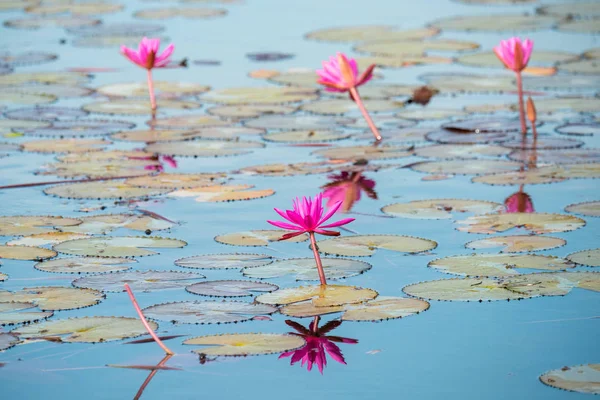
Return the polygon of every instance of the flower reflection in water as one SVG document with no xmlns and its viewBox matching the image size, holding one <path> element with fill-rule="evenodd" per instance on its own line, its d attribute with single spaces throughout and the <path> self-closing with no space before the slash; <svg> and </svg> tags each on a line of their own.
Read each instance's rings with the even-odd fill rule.
<svg viewBox="0 0 600 400">
<path fill-rule="evenodd" d="M 306 367 L 308 371 L 312 370 L 313 365 L 316 365 L 322 375 L 324 367 L 327 365 L 327 354 L 334 360 L 342 364 L 347 364 L 340 349 L 335 343 L 340 343 L 355 344 L 359 342 L 356 339 L 344 338 L 336 336 L 326 336 L 326 334 L 340 326 L 342 322 L 338 320 L 333 320 L 318 328 L 320 317 L 316 316 L 311 324 L 306 328 L 298 323 L 290 320 L 285 320 L 286 324 L 297 331 L 290 334 L 300 336 L 306 340 L 306 345 L 299 349 L 283 353 L 278 358 L 292 357 L 290 365 L 294 365 L 296 362 L 301 361 L 301 365 Z"/>
<path fill-rule="evenodd" d="M 359 201 L 363 190 L 367 196 L 372 199 L 378 199 L 377 194 L 374 189 L 376 182 L 363 176 L 362 171 L 354 172 L 344 171 L 339 174 L 328 176 L 332 181 L 323 186 L 323 197 L 327 199 L 327 208 L 339 201 L 342 201 L 341 211 L 345 213 L 350 211 L 355 202 Z"/>
<path fill-rule="evenodd" d="M 504 204 L 506 213 L 531 213 L 535 212 L 535 211 L 531 197 L 526 193 L 523 192 L 521 187 L 521 190 L 511 195 L 505 199 Z"/>
</svg>

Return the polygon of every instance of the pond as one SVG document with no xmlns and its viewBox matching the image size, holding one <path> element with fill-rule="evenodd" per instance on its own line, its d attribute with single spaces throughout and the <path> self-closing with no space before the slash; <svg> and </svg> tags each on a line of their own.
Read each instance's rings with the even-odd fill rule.
<svg viewBox="0 0 600 400">
<path fill-rule="evenodd" d="M 600 78 L 598 42 L 600 3 L 591 1 L 483 0 L 375 1 L 175 0 L 0 0 L 0 205 L 0 394 L 7 399 L 245 398 L 250 399 L 577 399 L 600 393 L 599 335 L 600 197 Z M 340 208 L 325 222 L 305 218 L 307 203 L 297 203 L 300 216 L 290 212 L 294 199 L 321 194 L 324 209 Z M 125 57 L 121 45 L 136 51 L 143 36 L 160 39 L 160 52 Z M 531 39 L 534 48 L 528 61 L 528 42 L 510 43 L 503 63 L 492 49 L 512 36 Z M 170 356 L 147 333 L 125 287 L 131 292 Z M 149 65 L 158 109 L 152 111 L 144 68 Z M 524 107 L 518 106 L 521 75 Z M 316 197 L 312 211 L 323 216 Z M 160 55 L 172 43 L 173 54 Z M 308 239 L 316 231 L 316 246 Z"/>
</svg>

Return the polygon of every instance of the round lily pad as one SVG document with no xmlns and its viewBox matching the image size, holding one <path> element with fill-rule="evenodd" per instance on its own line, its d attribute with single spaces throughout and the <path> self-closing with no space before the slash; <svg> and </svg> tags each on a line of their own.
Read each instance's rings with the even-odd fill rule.
<svg viewBox="0 0 600 400">
<path fill-rule="evenodd" d="M 219 202 L 242 201 L 257 199 L 267 197 L 276 193 L 271 189 L 246 190 L 252 188 L 252 185 L 212 185 L 214 186 L 201 187 L 179 190 L 170 193 L 169 196 L 176 197 L 196 197 L 194 201 L 201 202 Z"/>
<path fill-rule="evenodd" d="M 120 292 L 125 291 L 124 284 L 129 284 L 132 290 L 148 292 L 150 291 L 181 288 L 191 284 L 194 281 L 206 278 L 203 275 L 189 272 L 167 271 L 133 271 L 131 272 L 119 272 L 93 275 L 80 278 L 72 282 L 73 286 L 77 287 L 97 290 L 105 292 Z"/>
<path fill-rule="evenodd" d="M 595 16 L 600 16 L 600 5 L 596 2 L 587 2 L 584 1 L 580 2 L 576 2 L 562 3 L 543 5 L 535 10 L 537 13 L 545 15 L 554 15 L 562 17 L 577 16 L 589 18 Z"/>
<path fill-rule="evenodd" d="M 72 42 L 74 47 L 100 48 L 103 47 L 111 47 L 115 48 L 122 45 L 132 48 L 136 48 L 139 44 L 143 36 L 121 35 L 98 36 L 90 35 L 88 36 L 77 36 Z M 162 35 L 157 35 L 152 38 L 159 39 L 162 43 L 166 43 L 170 42 L 170 38 Z"/>
<path fill-rule="evenodd" d="M 356 120 L 352 118 L 343 117 L 308 115 L 265 115 L 245 122 L 245 126 L 253 128 L 270 129 L 295 130 L 313 130 L 334 129 L 341 125 L 352 124 Z"/>
<path fill-rule="evenodd" d="M 528 274 L 507 278 L 502 282 L 503 286 L 516 293 L 523 294 L 529 296 L 562 296 L 568 294 L 574 288 L 582 288 L 600 292 L 600 274 L 591 272 L 584 272 L 576 271 L 574 272 L 552 272 Z"/>
<path fill-rule="evenodd" d="M 566 366 L 559 369 L 549 371 L 540 376 L 540 381 L 549 386 L 560 389 L 569 391 L 590 394 L 600 394 L 600 364 L 587 364 L 568 367 Z"/>
<path fill-rule="evenodd" d="M 535 158 L 539 164 L 567 164 L 590 163 L 596 163 L 600 162 L 600 149 L 588 148 L 582 149 L 569 149 L 557 151 L 555 150 L 538 150 L 533 151 L 523 150 L 516 150 L 509 154 L 510 159 L 523 162 L 527 161 L 535 157 Z"/>
<path fill-rule="evenodd" d="M 536 141 L 530 137 L 526 137 L 525 140 L 521 139 L 515 139 L 501 142 L 501 146 L 514 149 L 533 149 L 538 150 L 561 149 L 568 149 L 580 147 L 584 144 L 584 142 L 577 140 L 555 137 L 538 137 Z"/>
<path fill-rule="evenodd" d="M 170 98 L 182 97 L 196 95 L 208 91 L 211 87 L 190 82 L 176 82 L 156 81 L 153 83 L 156 96 L 160 99 L 161 97 Z M 96 91 L 101 94 L 111 97 L 138 97 L 147 98 L 148 94 L 148 88 L 145 82 L 138 82 L 134 83 L 123 83 L 111 84 L 99 87 Z"/>
<path fill-rule="evenodd" d="M 456 229 L 463 232 L 473 233 L 488 234 L 505 232 L 512 229 L 517 228 L 525 229 L 537 234 L 541 234 L 559 232 L 568 232 L 582 227 L 586 224 L 584 220 L 570 215 L 541 213 L 508 213 L 504 214 L 498 214 L 477 216 L 473 216 L 461 221 L 456 221 L 457 227 Z"/>
<path fill-rule="evenodd" d="M 101 20 L 89 17 L 74 15 L 65 15 L 61 16 L 37 16 L 30 18 L 15 18 L 4 21 L 4 26 L 15 29 L 21 29 L 32 30 L 44 28 L 64 28 L 79 27 L 94 26 L 100 24 Z"/>
<path fill-rule="evenodd" d="M 129 269 L 132 267 L 124 264 L 135 263 L 136 261 L 132 259 L 118 258 L 88 257 L 76 257 L 72 258 L 62 258 L 40 262 L 33 267 L 41 271 L 55 273 L 81 274 L 84 273 L 98 273 L 121 272 Z"/>
<path fill-rule="evenodd" d="M 369 100 L 369 102 L 365 102 L 365 106 L 367 107 L 371 100 L 378 100 L 389 99 L 393 97 L 403 97 L 407 99 L 413 95 L 415 90 L 421 86 L 415 85 L 383 84 L 370 83 L 366 86 L 361 86 L 359 91 L 360 97 L 364 100 Z M 344 92 L 324 92 L 329 96 L 339 97 L 341 99 L 348 100 L 348 94 Z M 400 102 L 399 106 L 401 106 Z"/>
<path fill-rule="evenodd" d="M 351 136 L 349 133 L 344 133 L 340 131 L 330 130 L 303 130 L 299 131 L 290 131 L 274 132 L 265 134 L 261 137 L 266 141 L 277 142 L 306 143 L 320 142 L 345 139 Z"/>
<path fill-rule="evenodd" d="M 239 269 L 247 267 L 250 268 L 263 266 L 273 262 L 273 257 L 265 254 L 237 253 L 230 254 L 210 254 L 194 256 L 179 259 L 175 261 L 175 265 L 186 268 L 203 269 Z"/>
<path fill-rule="evenodd" d="M 63 342 L 88 343 L 99 343 L 114 340 L 137 337 L 146 333 L 146 329 L 140 320 L 136 318 L 114 317 L 89 317 L 73 318 L 51 321 L 28 325 L 20 328 L 12 332 L 23 338 L 30 339 L 60 336 Z M 155 330 L 159 327 L 155 322 L 149 321 L 149 325 Z"/>
<path fill-rule="evenodd" d="M 114 181 L 102 181 L 100 182 L 78 183 L 52 186 L 44 190 L 46 194 L 64 198 L 85 199 L 127 199 L 153 196 L 167 193 L 171 190 L 167 189 L 144 188 L 128 185 L 122 182 Z"/>
<path fill-rule="evenodd" d="M 430 158 L 445 159 L 459 158 L 464 159 L 477 158 L 481 156 L 494 157 L 504 156 L 509 154 L 511 150 L 501 146 L 491 145 L 460 145 L 443 144 L 439 145 L 434 145 L 415 148 L 415 153 L 417 156 Z"/>
<path fill-rule="evenodd" d="M 247 356 L 280 353 L 296 349 L 304 346 L 306 342 L 302 337 L 294 335 L 268 334 L 262 333 L 247 333 L 243 334 L 228 334 L 197 337 L 185 340 L 182 344 L 189 345 L 211 346 L 195 350 L 194 353 L 213 356 Z"/>
<path fill-rule="evenodd" d="M 560 64 L 558 70 L 563 72 L 577 74 L 590 74 L 595 75 L 600 74 L 600 63 L 596 60 L 583 60 Z"/>
<path fill-rule="evenodd" d="M 459 133 L 448 130 L 438 130 L 427 134 L 426 138 L 430 141 L 446 144 L 457 145 L 473 145 L 477 144 L 500 143 L 518 139 L 520 135 L 514 132 L 480 133 L 465 133 L 461 132 Z M 420 151 L 427 151 L 425 150 L 417 150 Z"/>
<path fill-rule="evenodd" d="M 7 242 L 7 245 L 14 246 L 42 246 L 50 244 L 55 244 L 60 243 L 67 240 L 77 239 L 81 238 L 90 237 L 88 235 L 75 233 L 65 232 L 48 232 L 46 233 L 40 233 L 27 236 Z"/>
<path fill-rule="evenodd" d="M 238 280 L 222 280 L 218 281 L 211 281 L 201 282 L 186 286 L 186 290 L 191 293 L 199 295 L 221 297 L 235 297 L 252 296 L 256 292 L 260 293 L 267 292 L 271 292 L 278 289 L 278 286 L 273 284 L 262 282 L 258 282 Z"/>
<path fill-rule="evenodd" d="M 112 134 L 111 139 L 120 140 L 138 142 L 163 142 L 196 139 L 194 138 L 203 137 L 203 134 L 201 130 L 176 130 L 151 129 L 147 130 L 127 131 Z"/>
<path fill-rule="evenodd" d="M 425 136 L 436 129 L 428 128 L 417 128 L 409 127 L 405 128 L 385 130 L 385 139 L 386 143 L 414 143 L 425 142 L 426 140 Z M 372 132 L 369 130 L 362 133 L 353 137 L 360 140 L 372 140 L 373 138 Z"/>
<path fill-rule="evenodd" d="M 38 95 L 53 96 L 61 99 L 68 98 L 85 97 L 91 94 L 93 90 L 89 88 L 62 84 L 49 84 L 45 85 L 19 85 L 7 87 L 8 90 L 26 94 Z"/>
<path fill-rule="evenodd" d="M 518 170 L 522 167 L 521 163 L 513 161 L 495 160 L 470 160 L 466 163 L 465 160 L 448 160 L 444 161 L 435 161 L 419 162 L 411 165 L 410 168 L 415 171 L 433 174 L 447 174 L 470 175 L 477 175 L 497 173 L 514 170 Z"/>
<path fill-rule="evenodd" d="M 416 237 L 396 235 L 355 235 L 357 236 L 338 237 L 317 242 L 317 245 L 320 252 L 341 256 L 370 256 L 374 254 L 377 248 L 399 252 L 412 253 L 418 253 L 431 250 L 437 247 L 437 242 L 430 240 Z"/>
<path fill-rule="evenodd" d="M 5 117 L 11 119 L 42 121 L 55 121 L 61 119 L 70 119 L 82 117 L 88 115 L 87 111 L 75 108 L 61 107 L 34 107 L 32 108 L 27 108 L 15 109 L 5 113 Z"/>
<path fill-rule="evenodd" d="M 92 306 L 97 304 L 106 297 L 100 292 L 95 290 L 55 286 L 50 286 L 46 287 L 32 287 L 13 292 L 5 291 L 0 291 L 0 302 L 22 302 L 33 303 L 42 310 L 69 310 Z"/>
<path fill-rule="evenodd" d="M 550 16 L 519 14 L 507 14 L 501 15 L 495 14 L 493 15 L 478 15 L 449 17 L 438 20 L 432 23 L 431 27 L 443 30 L 458 31 L 507 32 L 526 32 L 552 28 L 557 24 L 558 20 Z"/>
<path fill-rule="evenodd" d="M 53 315 L 53 311 L 40 311 L 36 309 L 37 307 L 33 303 L 21 302 L 0 302 L 0 326 L 35 322 L 49 318 Z"/>
<path fill-rule="evenodd" d="M 121 4 L 103 2 L 97 1 L 99 2 L 74 3 L 69 3 L 44 4 L 31 6 L 26 9 L 26 12 L 35 15 L 44 15 L 68 13 L 76 15 L 95 15 L 109 13 L 113 13 L 121 10 L 125 7 Z"/>
<path fill-rule="evenodd" d="M 207 113 L 223 118 L 237 119 L 252 118 L 267 114 L 289 114 L 294 112 L 297 108 L 292 106 L 282 105 L 273 105 L 267 104 L 265 105 L 243 104 L 241 105 L 231 105 L 217 106 L 207 109 Z"/>
<path fill-rule="evenodd" d="M 531 297 L 530 295 L 523 293 L 518 293 L 504 287 L 500 281 L 488 278 L 459 278 L 455 279 L 448 279 L 424 282 L 410 285 L 403 288 L 403 291 L 410 296 L 431 300 L 448 301 L 477 301 L 516 300 Z"/>
<path fill-rule="evenodd" d="M 40 84 L 44 85 L 57 84 L 74 85 L 83 84 L 90 80 L 90 77 L 86 74 L 74 72 L 66 72 L 59 71 L 55 72 L 40 72 L 18 73 L 14 73 L 0 76 L 0 86 L 11 86 L 29 84 Z"/>
<path fill-rule="evenodd" d="M 600 133 L 600 124 L 594 123 L 595 124 L 581 123 L 571 123 L 563 125 L 556 128 L 556 132 L 567 135 L 580 136 L 592 136 Z"/>
<path fill-rule="evenodd" d="M 43 169 L 36 173 L 40 175 L 54 175 L 67 178 L 84 177 L 92 178 L 127 177 L 153 174 L 153 166 L 157 166 L 160 164 L 155 160 L 141 160 L 131 159 L 119 161 L 113 160 L 100 162 L 96 161 L 84 162 L 66 162 L 54 163 L 45 165 Z"/>
<path fill-rule="evenodd" d="M 3 90 L 0 94 L 0 106 L 13 106 L 17 104 L 22 105 L 36 105 L 52 103 L 56 101 L 57 97 L 52 95 L 44 94 L 29 94 L 20 92 L 15 90 L 11 88 Z"/>
<path fill-rule="evenodd" d="M 135 124 L 126 121 L 104 120 L 68 120 L 64 121 L 54 121 L 50 127 L 33 127 L 23 131 L 26 135 L 37 136 L 45 136 L 71 138 L 77 137 L 100 136 L 109 134 L 119 130 L 132 128 Z"/>
<path fill-rule="evenodd" d="M 61 228 L 62 232 L 73 232 L 87 234 L 105 234 L 111 232 L 116 229 L 123 228 L 145 232 L 148 230 L 153 231 L 168 229 L 176 225 L 175 223 L 167 221 L 147 215 L 137 214 L 107 214 L 103 215 L 95 215 L 80 218 L 82 223 L 78 225 Z"/>
<path fill-rule="evenodd" d="M 183 129 L 198 130 L 202 128 L 230 125 L 228 122 L 215 117 L 203 114 L 196 115 L 192 114 L 193 115 L 184 115 L 158 119 L 149 121 L 148 124 L 154 128 L 163 129 Z M 181 132 L 183 137 L 170 139 L 171 140 L 175 140 L 192 139 L 185 137 L 185 133 Z"/>
<path fill-rule="evenodd" d="M 506 276 L 517 275 L 520 273 L 515 269 L 529 269 L 558 271 L 576 267 L 573 263 L 567 260 L 553 256 L 549 256 L 529 254 L 522 255 L 508 254 L 473 254 L 464 256 L 453 256 L 435 260 L 430 262 L 427 266 L 452 274 L 469 276 L 488 277 L 499 277 Z"/>
<path fill-rule="evenodd" d="M 332 42 L 341 42 L 345 43 L 360 42 L 378 40 L 413 40 L 423 39 L 427 37 L 434 36 L 440 32 L 438 30 L 429 28 L 420 28 L 408 30 L 395 30 L 393 26 L 385 25 L 359 25 L 357 26 L 349 26 L 323 29 L 311 32 L 306 35 L 307 39 Z"/>
<path fill-rule="evenodd" d="M 512 236 L 499 236 L 481 239 L 469 242 L 464 247 L 477 250 L 482 249 L 493 249 L 500 248 L 502 252 L 509 253 L 531 252 L 534 251 L 549 250 L 558 247 L 564 246 L 567 242 L 563 239 L 554 237 L 533 235 L 516 235 Z"/>
<path fill-rule="evenodd" d="M 408 55 L 396 56 L 374 55 L 372 56 L 360 57 L 356 59 L 357 64 L 359 69 L 362 70 L 367 68 L 371 65 L 375 64 L 377 67 L 395 69 L 404 68 L 417 65 L 436 64 L 451 64 L 453 60 L 451 58 L 447 57 L 428 55 Z"/>
<path fill-rule="evenodd" d="M 94 151 L 100 151 L 112 142 L 102 139 L 56 139 L 52 140 L 37 140 L 23 143 L 22 146 L 23 150 L 31 152 L 50 153 L 82 153 Z"/>
<path fill-rule="evenodd" d="M 403 110 L 395 114 L 396 117 L 401 118 L 415 120 L 419 121 L 424 120 L 445 119 L 459 117 L 463 117 L 469 114 L 465 111 L 454 109 L 428 108 L 413 108 L 411 109 Z"/>
<path fill-rule="evenodd" d="M 117 23 L 111 23 L 101 24 L 94 26 L 87 26 L 77 27 L 66 29 L 70 33 L 79 36 L 113 36 L 126 35 L 140 37 L 145 35 L 150 36 L 155 35 L 165 29 L 164 26 L 157 24 L 147 23 L 119 22 Z"/>
<path fill-rule="evenodd" d="M 302 101 L 315 100 L 318 96 L 315 90 L 307 88 L 279 87 L 242 87 L 240 88 L 230 88 L 213 91 L 204 94 L 199 98 L 203 101 L 213 103 L 236 105 L 245 104 L 279 104 L 292 103 Z"/>
<path fill-rule="evenodd" d="M 328 173 L 335 171 L 337 168 L 326 162 L 315 162 L 309 163 L 301 162 L 303 163 L 281 164 L 273 164 L 257 165 L 241 168 L 238 172 L 247 175 L 266 177 L 285 176 L 289 176 L 306 175 Z"/>
<path fill-rule="evenodd" d="M 250 231 L 238 232 L 216 236 L 214 240 L 220 243 L 237 246 L 267 246 L 271 242 L 277 241 L 288 231 L 278 230 L 252 230 Z M 304 234 L 290 239 L 287 239 L 286 242 L 303 242 L 307 240 L 308 236 Z"/>
<path fill-rule="evenodd" d="M 402 41 L 398 40 L 372 41 L 360 44 L 354 47 L 354 51 L 370 53 L 376 55 L 393 56 L 422 55 L 430 51 L 441 52 L 457 52 L 477 49 L 479 44 L 472 42 L 447 39 L 432 39 L 430 40 L 406 40 Z"/>
<path fill-rule="evenodd" d="M 15 335 L 11 333 L 1 332 L 0 333 L 0 351 L 6 350 L 14 346 L 20 342 L 19 338 Z M 21 0 L 19 0 L 20 3 Z"/>
<path fill-rule="evenodd" d="M 295 288 L 288 288 L 261 295 L 256 298 L 256 301 L 262 304 L 279 305 L 286 305 L 300 302 L 310 300 L 315 307 L 325 307 L 359 303 L 374 299 L 379 294 L 375 291 L 370 289 L 365 289 L 353 286 L 329 285 L 316 285 L 314 286 L 303 286 Z"/>
<path fill-rule="evenodd" d="M 83 222 L 79 219 L 71 218 L 65 218 L 58 216 L 0 216 L 0 236 L 23 236 L 51 232 L 56 232 L 55 227 L 61 227 L 77 225 Z"/>
<path fill-rule="evenodd" d="M 200 302 L 187 301 L 183 302 L 167 303 L 155 305 L 148 307 L 143 310 L 145 316 L 157 320 L 170 321 L 174 323 L 193 324 L 215 324 L 236 323 L 249 320 L 256 316 L 263 315 L 270 315 L 277 311 L 276 307 L 264 304 L 237 302 L 210 301 Z"/>
<path fill-rule="evenodd" d="M 505 118 L 475 118 L 477 119 L 472 119 L 450 122 L 442 125 L 442 128 L 449 130 L 461 132 L 487 133 L 490 132 L 504 132 L 517 131 L 521 128 L 518 120 Z"/>
<path fill-rule="evenodd" d="M 159 254 L 146 248 L 182 248 L 188 244 L 182 240 L 158 237 L 100 237 L 95 238 L 80 239 L 63 242 L 53 247 L 56 251 L 67 254 L 86 256 L 109 257 L 122 257 L 145 256 Z"/>
<path fill-rule="evenodd" d="M 514 81 L 514 77 L 506 75 L 493 76 L 459 73 L 430 73 L 420 76 L 419 78 L 430 85 L 443 92 L 450 93 L 484 93 L 510 91 L 515 89 Z"/>
<path fill-rule="evenodd" d="M 55 251 L 43 248 L 30 246 L 6 245 L 0 245 L 0 259 L 27 260 L 41 260 L 51 258 L 56 256 L 57 254 Z"/>
<path fill-rule="evenodd" d="M 578 59 L 579 55 L 574 53 L 558 51 L 545 51 L 536 49 L 536 51 L 532 53 L 527 65 L 532 66 L 553 66 L 559 63 L 574 61 Z M 457 62 L 464 65 L 477 67 L 494 68 L 492 67 L 504 68 L 504 66 L 493 51 L 488 51 L 479 53 L 463 55 L 457 58 Z"/>
<path fill-rule="evenodd" d="M 166 8 L 156 8 L 138 11 L 132 15 L 136 18 L 147 20 L 162 20 L 171 18 L 202 19 L 212 18 L 225 16 L 227 14 L 227 10 L 214 8 L 202 8 L 180 7 L 170 7 Z"/>
<path fill-rule="evenodd" d="M 593 87 L 597 86 L 600 81 L 600 76 L 576 74 L 569 75 L 565 74 L 550 76 L 524 76 L 524 85 L 530 90 L 559 90 L 569 92 L 588 92 Z M 574 104 L 578 107 L 585 107 L 585 104 L 577 104 L 577 100 L 561 100 L 565 108 L 569 103 Z M 559 109 L 554 111 L 550 108 L 544 110 L 544 113 L 551 112 L 555 115 L 560 109 L 560 103 L 551 104 L 552 106 Z M 538 119 L 549 118 L 544 114 L 540 114 L 538 109 Z M 539 98 L 535 100 L 537 109 L 537 102 L 543 99 Z M 517 109 L 514 104 L 511 108 L 513 110 Z"/>
<path fill-rule="evenodd" d="M 127 180 L 126 183 L 133 186 L 152 188 L 175 189 L 186 189 L 213 185 L 220 179 L 225 177 L 225 173 L 206 173 L 184 174 L 162 173 L 157 175 L 132 178 Z"/>
<path fill-rule="evenodd" d="M 343 114 L 350 112 L 357 112 L 359 109 L 355 103 L 346 99 L 323 99 L 302 105 L 300 109 L 304 111 L 316 114 L 331 115 Z M 374 113 L 379 112 L 392 111 L 403 107 L 405 103 L 388 100 L 370 100 L 365 103 L 365 107 L 369 112 Z"/>
<path fill-rule="evenodd" d="M 484 201 L 456 199 L 434 199 L 432 200 L 425 200 L 413 201 L 406 203 L 397 203 L 386 206 L 382 208 L 382 212 L 395 217 L 417 219 L 448 219 L 452 218 L 452 213 L 462 213 L 485 214 L 499 211 L 504 208 L 501 204 L 492 202 Z"/>
<path fill-rule="evenodd" d="M 293 275 L 297 281 L 306 280 L 319 280 L 318 272 L 313 258 L 300 258 L 294 259 L 277 260 L 267 265 L 256 267 L 247 267 L 242 270 L 244 276 L 261 279 L 281 277 L 288 275 Z M 323 258 L 322 261 L 324 270 L 328 279 L 339 279 L 359 275 L 369 270 L 372 266 L 368 263 L 361 261 L 349 259 L 335 258 Z"/>
<path fill-rule="evenodd" d="M 566 207 L 565 211 L 586 216 L 596 217 L 600 217 L 600 201 L 594 201 L 590 202 L 586 202 L 577 204 L 573 204 Z"/>
<path fill-rule="evenodd" d="M 105 114 L 138 115 L 146 115 L 152 113 L 151 105 L 148 100 L 120 99 L 119 100 L 103 101 L 85 104 L 83 107 L 84 111 Z M 199 103 L 191 101 L 175 100 L 161 99 L 157 101 L 159 109 L 174 109 L 178 110 L 185 109 L 193 109 L 201 107 Z"/>
<path fill-rule="evenodd" d="M 569 254 L 566 258 L 571 261 L 577 264 L 582 265 L 593 267 L 600 267 L 600 249 L 591 249 L 589 250 L 585 250 Z"/>
<path fill-rule="evenodd" d="M 592 97 L 578 96 L 561 96 L 563 97 L 545 98 L 540 98 L 535 101 L 535 106 L 538 113 L 555 113 L 564 110 L 583 113 L 586 112 L 590 113 L 592 112 L 596 112 L 600 106 L 600 99 Z M 518 105 L 516 104 L 511 105 L 511 110 L 516 111 L 518 110 Z"/>
<path fill-rule="evenodd" d="M 366 160 L 373 160 L 390 159 L 407 157 L 413 154 L 409 147 L 399 146 L 382 145 L 380 146 L 358 146 L 336 147 L 318 150 L 312 153 L 318 156 L 336 160 L 345 160 L 349 161 Z"/>
<path fill-rule="evenodd" d="M 52 123 L 48 121 L 38 121 L 24 120 L 6 119 L 2 119 L 0 122 L 0 129 L 12 130 L 16 130 L 21 132 L 28 129 L 41 128 L 49 127 Z"/>
<path fill-rule="evenodd" d="M 557 29 L 563 32 L 581 34 L 592 34 L 600 32 L 600 28 L 598 25 L 598 17 L 593 19 L 583 19 L 571 20 L 566 22 L 562 22 L 558 25 Z"/>
<path fill-rule="evenodd" d="M 263 143 L 246 141 L 228 141 L 206 140 L 196 140 L 194 141 L 170 142 L 155 143 L 146 146 L 145 151 L 161 154 L 176 156 L 199 157 L 213 157 L 241 155 L 250 153 L 254 149 L 266 147 Z"/>
</svg>

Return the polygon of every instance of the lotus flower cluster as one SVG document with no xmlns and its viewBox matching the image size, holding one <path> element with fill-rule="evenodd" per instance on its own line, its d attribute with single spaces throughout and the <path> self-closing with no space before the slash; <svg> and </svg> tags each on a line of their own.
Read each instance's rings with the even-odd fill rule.
<svg viewBox="0 0 600 400">
<path fill-rule="evenodd" d="M 514 71 L 516 75 L 519 100 L 519 112 L 521 127 L 521 132 L 524 136 L 527 131 L 525 119 L 525 109 L 523 97 L 522 71 L 525 69 L 530 59 L 533 49 L 533 41 L 528 39 L 522 40 L 516 36 L 509 39 L 501 41 L 499 45 L 494 48 L 494 52 L 507 69 Z"/>
<path fill-rule="evenodd" d="M 366 70 L 359 74 L 357 63 L 355 59 L 349 59 L 342 53 L 337 53 L 337 57 L 330 57 L 330 61 L 323 61 L 323 69 L 315 71 L 319 77 L 318 83 L 326 86 L 326 91 L 339 92 L 349 92 L 351 99 L 355 101 L 377 141 L 383 139 L 367 111 L 362 101 L 358 92 L 357 87 L 364 84 L 372 79 L 375 64 L 369 66 Z"/>
<path fill-rule="evenodd" d="M 331 223 L 325 224 L 338 210 L 342 205 L 342 201 L 335 202 L 326 212 L 322 205 L 323 195 L 319 194 L 313 198 L 296 198 L 293 202 L 293 209 L 284 211 L 277 208 L 273 209 L 288 222 L 268 220 L 270 224 L 283 229 L 292 231 L 294 232 L 283 235 L 279 240 L 286 240 L 308 232 L 311 241 L 311 245 L 319 273 L 321 284 L 326 285 L 326 280 L 321 261 L 316 244 L 315 233 L 330 236 L 338 236 L 339 232 L 328 230 L 328 228 L 340 227 L 354 221 L 354 218 L 347 218 Z"/>
<path fill-rule="evenodd" d="M 164 68 L 169 64 L 171 56 L 174 50 L 174 45 L 171 44 L 165 48 L 163 52 L 159 55 L 160 39 L 149 39 L 144 37 L 139 44 L 138 51 L 128 48 L 125 46 L 121 46 L 121 53 L 131 61 L 137 65 L 147 70 L 147 79 L 152 111 L 156 110 L 156 102 L 154 92 L 152 76 L 151 70 L 155 68 Z"/>
</svg>

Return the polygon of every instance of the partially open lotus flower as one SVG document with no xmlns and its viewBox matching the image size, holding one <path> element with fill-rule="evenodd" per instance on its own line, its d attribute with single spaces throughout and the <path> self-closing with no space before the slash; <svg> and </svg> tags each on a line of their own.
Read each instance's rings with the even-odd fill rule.
<svg viewBox="0 0 600 400">
<path fill-rule="evenodd" d="M 376 183 L 372 180 L 362 176 L 362 172 L 352 172 L 344 171 L 337 175 L 331 175 L 327 178 L 332 179 L 332 181 L 323 186 L 323 197 L 327 199 L 327 207 L 331 207 L 338 202 L 342 202 L 341 212 L 349 212 L 353 206 L 355 202 L 359 201 L 361 197 L 361 192 L 365 192 L 368 197 L 373 199 L 377 199 L 377 194 L 374 190 Z"/>
<path fill-rule="evenodd" d="M 535 211 L 531 197 L 527 194 L 523 192 L 519 191 L 506 198 L 504 202 L 505 210 L 506 213 L 531 213 L 535 212 Z"/>
<path fill-rule="evenodd" d="M 495 53 L 505 67 L 515 72 L 517 80 L 517 85 L 519 100 L 519 112 L 521 127 L 521 132 L 524 136 L 527 131 L 525 120 L 525 110 L 523 96 L 523 88 L 521 72 L 526 68 L 533 50 L 533 41 L 528 39 L 522 40 L 516 36 L 509 39 L 501 41 L 499 45 L 493 48 Z"/>
<path fill-rule="evenodd" d="M 375 137 L 378 141 L 382 139 L 377 128 L 366 110 L 358 92 L 357 87 L 364 84 L 372 79 L 375 64 L 370 65 L 366 70 L 359 74 L 356 59 L 348 59 L 344 53 L 337 53 L 336 57 L 330 57 L 330 61 L 323 61 L 323 69 L 317 70 L 316 73 L 320 78 L 318 82 L 326 87 L 325 90 L 332 92 L 344 92 L 348 91 L 351 99 L 355 101 L 368 124 Z"/>
<path fill-rule="evenodd" d="M 319 328 L 319 317 L 315 317 L 314 321 L 310 325 L 308 329 L 297 323 L 290 320 L 285 320 L 286 324 L 295 329 L 297 333 L 292 332 L 291 334 L 302 337 L 306 340 L 306 345 L 299 349 L 292 351 L 282 353 L 279 358 L 291 357 L 291 366 L 301 360 L 301 365 L 306 367 L 308 371 L 312 370 L 313 365 L 316 365 L 321 374 L 327 364 L 327 355 L 337 362 L 345 365 L 346 363 L 340 348 L 335 343 L 357 344 L 359 340 L 334 336 L 326 336 L 325 334 L 340 326 L 342 322 L 337 320 L 331 321 Z"/>
<path fill-rule="evenodd" d="M 144 36 L 139 45 L 138 52 L 125 46 L 121 46 L 121 53 L 131 61 L 137 65 L 147 70 L 147 78 L 152 110 L 156 110 L 156 103 L 153 86 L 152 75 L 151 70 L 154 68 L 164 68 L 169 64 L 171 56 L 174 50 L 174 45 L 172 44 L 166 47 L 162 53 L 158 54 L 160 46 L 160 39 L 149 39 Z"/>
</svg>

